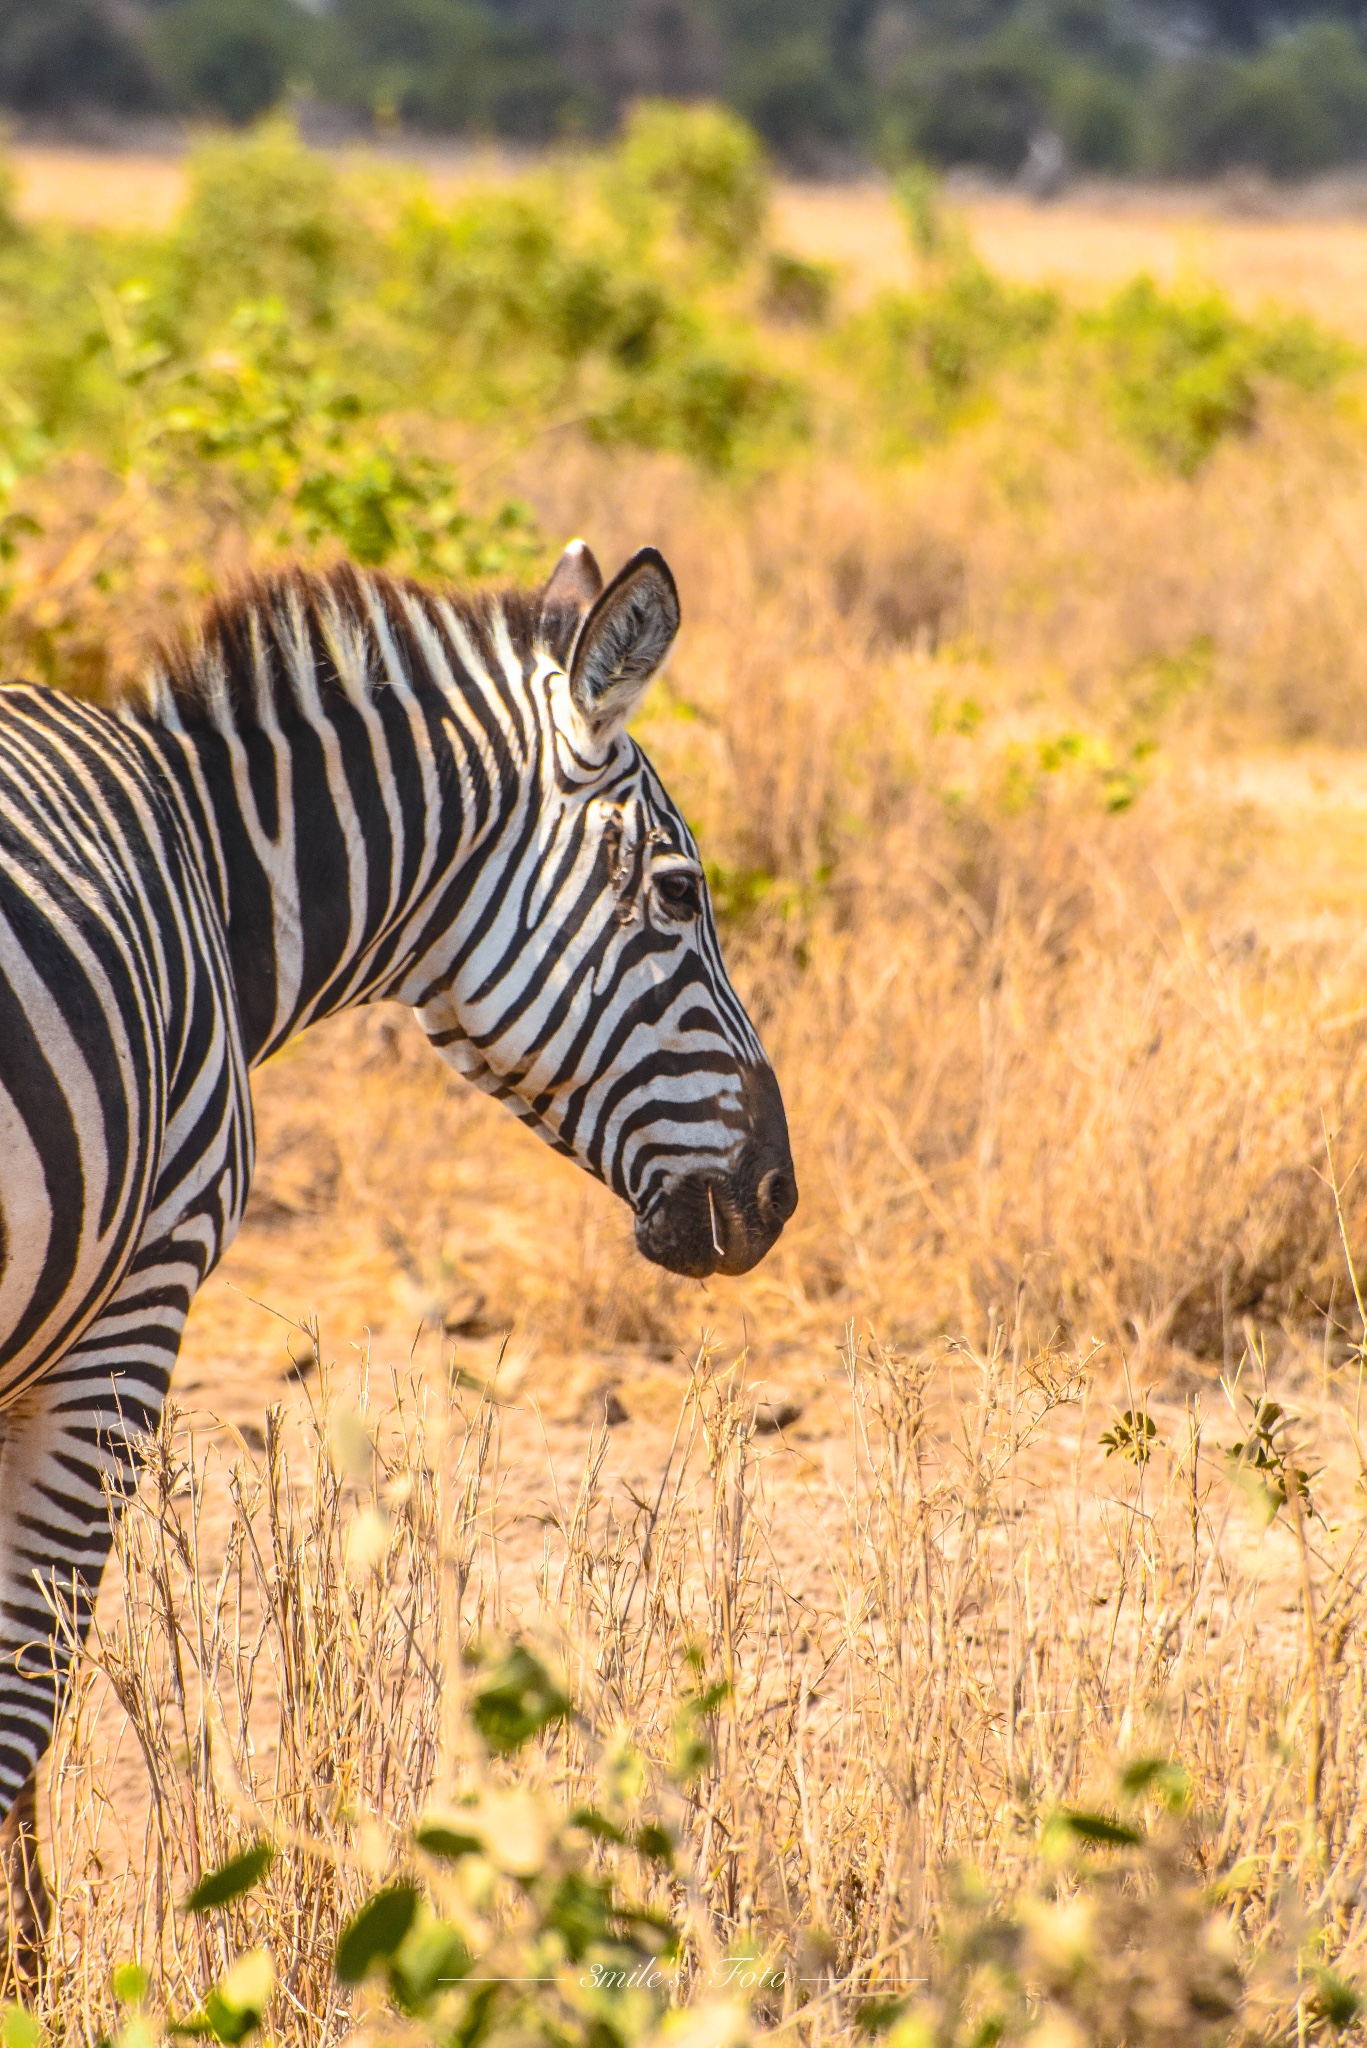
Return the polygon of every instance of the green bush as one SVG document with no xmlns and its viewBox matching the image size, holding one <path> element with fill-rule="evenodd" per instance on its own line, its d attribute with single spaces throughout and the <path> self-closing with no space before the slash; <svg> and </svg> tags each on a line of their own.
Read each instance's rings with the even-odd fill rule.
<svg viewBox="0 0 1367 2048">
<path fill-rule="evenodd" d="M 595 436 L 675 449 L 717 467 L 729 466 L 766 437 L 799 426 L 804 412 L 796 384 L 766 368 L 752 322 L 713 294 L 761 245 L 766 195 L 763 166 L 753 137 L 716 109 L 667 110 L 647 106 L 602 174 L 602 214 L 543 179 L 512 192 L 475 194 L 446 213 L 422 200 L 406 208 L 397 238 L 392 305 L 406 325 L 428 334 L 432 377 L 445 403 L 486 413 L 534 409 L 574 418 Z"/>
<path fill-rule="evenodd" d="M 730 353 L 701 337 L 665 355 L 649 374 L 630 381 L 616 401 L 603 407 L 589 424 L 598 438 L 681 452 L 715 469 L 728 469 L 742 458 L 749 443 L 777 432 L 801 436 L 808 418 L 801 396 L 792 384 L 761 368 L 749 347 L 741 346 Z"/>
<path fill-rule="evenodd" d="M 1118 293 L 1099 314 L 1082 319 L 1081 333 L 1101 344 L 1106 389 L 1121 427 L 1156 457 L 1184 475 L 1193 475 L 1226 435 L 1251 432 L 1259 418 L 1261 385 L 1272 380 L 1309 392 L 1326 390 L 1354 361 L 1351 350 L 1308 320 L 1267 316 L 1258 320 L 1243 319 L 1214 288 L 1164 294 L 1150 279 L 1141 277 Z"/>
<path fill-rule="evenodd" d="M 650 101 L 635 108 L 616 154 L 607 189 L 616 211 L 635 238 L 653 242 L 668 236 L 723 274 L 732 272 L 759 247 L 767 216 L 769 193 L 765 166 L 755 133 L 726 109 L 714 106 L 681 107 L 668 102 Z"/>
<path fill-rule="evenodd" d="M 1017 172 L 1025 157 L 1032 136 L 1049 115 L 1049 80 L 1035 57 L 989 42 L 982 46 L 941 52 L 904 69 L 883 95 L 884 147 L 896 156 L 918 156 L 940 165 L 979 164 L 1008 176 Z"/>
<path fill-rule="evenodd" d="M 397 306 L 438 340 L 452 373 L 478 374 L 497 404 L 509 390 L 539 390 L 548 402 L 560 402 L 573 372 L 593 356 L 628 372 L 651 367 L 686 310 L 652 268 L 603 240 L 583 237 L 562 195 L 544 183 L 508 193 L 480 193 L 445 214 L 422 201 L 407 209 L 398 241 Z"/>
<path fill-rule="evenodd" d="M 833 60 L 828 43 L 821 35 L 796 29 L 771 44 L 764 52 L 740 59 L 731 72 L 731 90 L 740 113 L 770 144 L 790 161 L 806 167 L 832 149 L 855 141 L 866 118 L 866 94 Z"/>
<path fill-rule="evenodd" d="M 157 77 L 139 40 L 129 32 L 126 17 L 96 0 L 0 0 L 0 104 L 32 113 L 65 113 L 99 104 L 123 113 L 146 111 L 157 106 L 161 96 Z"/>
<path fill-rule="evenodd" d="M 1325 392 L 1347 371 L 1352 354 L 1307 321 L 1240 318 L 1217 293 L 1162 293 L 1142 279 L 1094 316 L 1067 315 L 1052 293 L 1015 287 L 984 268 L 923 165 L 897 179 L 917 282 L 841 317 L 836 274 L 772 246 L 766 237 L 766 173 L 757 142 L 726 113 L 644 108 L 618 152 L 438 204 L 400 179 L 354 184 L 279 124 L 209 144 L 193 161 L 188 206 L 170 235 L 140 237 L 20 228 L 0 214 L 0 441 L 8 516 L 22 481 L 78 447 L 121 477 L 143 469 L 193 497 L 209 484 L 216 518 L 235 517 L 263 541 L 308 548 L 344 545 L 361 558 L 454 575 L 477 563 L 529 563 L 537 545 L 515 519 L 489 532 L 468 516 L 449 470 L 418 447 L 409 411 L 440 419 L 511 422 L 523 437 L 569 426 L 595 439 L 670 450 L 719 471 L 751 468 L 812 434 L 908 455 L 975 419 L 1020 371 L 1036 375 L 1048 349 L 1095 381 L 1121 430 L 1178 471 L 1192 475 L 1223 437 L 1255 426 L 1269 385 Z M 774 330 L 822 328 L 820 340 Z"/>
<path fill-rule="evenodd" d="M 189 198 L 170 243 L 174 293 L 186 315 L 202 325 L 224 316 L 239 304 L 277 297 L 297 321 L 319 328 L 333 321 L 344 268 L 358 268 L 359 227 L 345 217 L 337 174 L 322 156 L 304 148 L 286 123 L 269 123 L 244 140 L 219 140 L 203 146 L 191 161 Z"/>
<path fill-rule="evenodd" d="M 711 1951 L 689 1882 L 686 1796 L 712 1764 L 714 1722 L 729 1687 L 705 1682 L 699 1656 L 675 1718 L 671 1758 L 661 1767 L 620 1737 L 606 1744 L 578 1718 L 555 1673 L 523 1643 L 468 1650 L 460 1759 L 416 1827 L 389 1845 L 388 1870 L 369 1881 L 334 1942 L 336 1980 L 362 1991 L 365 2033 L 407 2048 L 658 2048 L 674 2035 L 715 2048 L 748 2048 L 759 2036 L 748 2006 L 757 1989 L 789 1989 L 789 1962 L 799 1963 L 791 2019 L 853 2022 L 857 2035 L 895 2048 L 1017 2048 L 1046 2041 L 1085 2048 L 1217 2048 L 1295 2038 L 1325 2041 L 1354 2026 L 1364 2008 L 1359 1989 L 1325 1961 L 1324 1929 L 1314 1916 L 1282 1915 L 1252 1956 L 1239 1926 L 1237 1868 L 1224 1883 L 1203 1883 L 1213 1818 L 1193 1811 L 1188 1773 L 1168 1754 L 1138 1755 L 1115 1771 L 1111 1788 L 1085 1807 L 1051 1802 L 1033 1810 L 1024 1782 L 1016 1822 L 1024 1866 L 1012 1890 L 994 1890 L 969 1868 L 951 1876 L 939 1927 L 918 1952 L 912 1990 L 861 1998 L 857 1979 L 836 1982 L 836 1949 L 823 1927 L 781 1927 L 767 1952 L 760 1929 L 728 1957 Z M 148 1971 L 132 1960 L 111 1973 L 120 2019 L 113 2048 L 155 2048 L 165 2037 L 213 2040 L 235 2048 L 269 2026 L 281 1958 L 256 1945 L 232 1952 L 276 1859 L 272 1843 L 257 1837 L 200 1880 L 180 1908 L 200 1924 L 199 1955 L 230 1955 L 189 2014 L 163 2013 Z M 537 1746 L 569 1724 L 594 1761 L 600 1799 L 570 1808 L 532 1785 Z M 362 1871 L 342 1820 L 320 1854 L 353 1884 Z M 41 2030 L 22 2006 L 7 2006 L 4 2033 L 12 2048 L 39 2048 Z M 1116 1437 L 1126 1454 L 1148 1459 L 1149 1418 L 1126 1413 Z M 689 1940 L 674 1922 L 677 1907 L 691 1906 Z"/>
<path fill-rule="evenodd" d="M 400 1844 L 393 1868 L 352 1913 L 335 1941 L 334 1971 L 343 1986 L 373 1986 L 385 2005 L 384 2038 L 416 2048 L 488 2048 L 517 2041 L 527 2048 L 628 2048 L 655 2040 L 680 1989 L 682 1938 L 667 1911 L 637 1900 L 640 1890 L 672 1892 L 682 1804 L 676 1791 L 704 1771 L 711 1759 L 710 1718 L 727 1694 L 724 1686 L 691 1689 L 680 1702 L 672 1771 L 668 1776 L 622 1743 L 601 1753 L 602 1804 L 566 1809 L 552 1797 L 506 1781 L 501 1763 L 527 1764 L 529 1746 L 573 1717 L 573 1706 L 547 1665 L 521 1643 L 500 1648 L 476 1644 L 466 1653 L 465 1744 L 459 1780 Z M 123 2010 L 114 2048 L 152 2048 L 165 2036 L 214 2040 L 234 2048 L 267 2025 L 276 1984 L 276 1958 L 257 1946 L 239 1953 L 206 1989 L 197 2012 L 156 2015 L 153 1985 L 136 1961 L 115 1970 L 112 1989 Z M 182 1904 L 182 1912 L 226 1931 L 271 1872 L 272 1846 L 256 1840 L 205 1877 Z M 697 1999 L 694 2012 L 713 2048 L 745 2048 L 750 2033 L 744 2002 L 733 1996 Z M 36 2048 L 39 2031 L 19 2007 L 4 2036 Z"/>
<path fill-rule="evenodd" d="M 14 417 L 16 405 L 40 436 L 55 449 L 70 440 L 104 453 L 123 430 L 124 389 L 113 369 L 108 321 L 111 294 L 134 267 L 146 274 L 148 249 L 123 247 L 109 237 L 66 231 L 35 231 L 0 236 L 0 388 L 6 393 L 3 410 Z"/>
<path fill-rule="evenodd" d="M 788 251 L 776 249 L 767 254 L 762 310 L 769 318 L 785 323 L 816 326 L 824 323 L 831 311 L 835 296 L 836 274 L 832 266 L 802 258 Z"/>
<path fill-rule="evenodd" d="M 409 447 L 369 419 L 361 395 L 339 383 L 293 331 L 281 303 L 271 301 L 238 309 L 227 338 L 163 392 L 163 408 L 148 427 L 151 458 L 174 473 L 212 470 L 233 493 L 247 523 L 264 525 L 280 548 L 339 546 L 358 562 L 458 580 L 523 573 L 538 560 L 541 547 L 526 509 L 510 500 L 490 519 L 478 519 L 465 508 L 451 465 Z"/>
<path fill-rule="evenodd" d="M 958 248 L 941 273 L 916 292 L 883 294 L 870 308 L 847 321 L 840 338 L 843 353 L 875 395 L 886 436 L 894 449 L 935 439 L 965 419 L 990 398 L 994 376 L 1011 363 L 1024 361 L 1059 324 L 1060 304 L 1049 291 L 1017 287 L 992 275 L 967 248 Z"/>
</svg>

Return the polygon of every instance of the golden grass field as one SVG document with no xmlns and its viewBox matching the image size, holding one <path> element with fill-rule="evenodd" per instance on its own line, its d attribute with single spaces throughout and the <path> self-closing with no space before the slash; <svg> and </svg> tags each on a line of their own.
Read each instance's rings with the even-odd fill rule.
<svg viewBox="0 0 1367 2048">
<path fill-rule="evenodd" d="M 642 1265 L 615 1202 L 439 1066 L 405 1018 L 364 1014 L 317 1027 L 259 1075 L 261 1173 L 241 1237 L 196 1304 L 176 1385 L 179 1419 L 100 1605 L 98 1642 L 53 1769 L 49 1851 L 60 1901 L 46 2008 L 56 2026 L 93 2030 L 112 1959 L 138 1943 L 182 2007 L 208 1966 L 164 1902 L 254 1819 L 319 1827 L 319 1772 L 376 1824 L 364 1870 L 382 1872 L 431 1766 L 434 1708 L 393 1675 L 396 1615 L 440 1638 L 439 1541 L 459 1551 L 465 1616 L 549 1640 L 600 1733 L 620 1724 L 661 1754 L 689 1640 L 734 1687 L 688 1840 L 712 1939 L 752 1938 L 791 1965 L 786 1993 L 761 2019 L 848 2041 L 858 1994 L 922 1976 L 957 1863 L 1030 1884 L 1041 1819 L 1060 1802 L 1109 1802 L 1117 1762 L 1149 1751 L 1181 1759 L 1199 1820 L 1156 1925 L 1079 1939 L 1072 1989 L 1042 1991 L 1055 2043 L 1326 2038 L 1312 1965 L 1366 1974 L 1367 1468 L 1356 1256 L 1367 1249 L 1367 439 L 1351 400 L 1328 422 L 1289 406 L 1188 484 L 1088 440 L 1032 436 L 1029 395 L 907 473 L 859 473 L 824 455 L 753 488 L 710 483 L 669 459 L 564 447 L 499 459 L 549 535 L 586 534 L 606 564 L 652 540 L 676 570 L 686 628 L 640 734 L 726 871 L 798 877 L 732 930 L 728 956 L 784 1084 L 803 1203 L 773 1256 L 745 1280 L 685 1284 Z M 1273 297 L 1367 340 L 1367 221 L 1230 220 L 1152 201 L 968 204 L 980 253 L 1009 274 L 1097 293 L 1141 268 L 1213 278 L 1243 304 Z M 179 194 L 174 164 L 20 151 L 20 206 L 32 215 L 163 223 Z M 340 1412 L 361 1403 L 383 1446 L 390 1549 L 348 1622 L 344 1548 L 367 1487 L 337 1493 L 310 1420 L 324 1378 Z M 903 261 L 892 209 L 880 192 L 785 190 L 779 234 L 873 282 Z M 335 2039 L 348 2011 L 305 1956 L 272 2022 L 279 2040 Z M 1243 2018 L 1213 2019 L 1198 1997 L 1220 1926 L 1238 1949 Z M 70 607 L 83 568 L 70 554 L 36 559 L 18 605 Z M 1127 1408 L 1155 1423 L 1148 1459 L 1108 1456 L 1101 1436 Z M 285 1864 L 254 1931 L 296 1945 Z M 310 1600 L 333 1619 L 302 1657 L 286 1619 Z M 593 1778 L 588 1749 L 543 1764 L 572 1793 Z M 1258 1464 L 1251 1409 L 1268 1395 L 1284 1408 Z M 802 2008 L 798 1962 L 816 1956 L 830 1994 Z M 403 1519 L 429 1479 L 449 1520 Z M 1096 2018 L 1084 1979 L 1132 2014 Z M 209 1721 L 219 1763 L 195 1763 Z"/>
</svg>

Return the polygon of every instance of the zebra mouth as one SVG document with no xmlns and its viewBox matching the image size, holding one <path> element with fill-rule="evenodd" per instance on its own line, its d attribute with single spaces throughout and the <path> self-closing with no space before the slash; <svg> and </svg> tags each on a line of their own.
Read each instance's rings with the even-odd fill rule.
<svg viewBox="0 0 1367 2048">
<path fill-rule="evenodd" d="M 789 1157 L 775 1163 L 748 1151 L 733 1175 L 691 1174 L 670 1183 L 635 1224 L 637 1248 L 652 1262 L 686 1277 L 705 1278 L 714 1274 L 739 1275 L 749 1271 L 768 1253 L 797 1204 L 797 1190 Z"/>
</svg>

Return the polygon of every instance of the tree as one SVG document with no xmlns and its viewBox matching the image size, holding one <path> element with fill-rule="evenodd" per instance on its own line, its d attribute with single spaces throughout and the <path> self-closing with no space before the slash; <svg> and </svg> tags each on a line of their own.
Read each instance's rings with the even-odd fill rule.
<svg viewBox="0 0 1367 2048">
<path fill-rule="evenodd" d="M 0 0 L 0 103 L 23 112 L 62 113 L 89 106 L 104 106 L 123 111 L 142 111 L 156 105 L 160 97 L 158 81 L 139 42 L 111 18 L 97 0 Z"/>
<path fill-rule="evenodd" d="M 175 103 L 190 110 L 215 113 L 243 126 L 277 105 L 296 74 L 306 68 L 315 27 L 311 16 L 293 0 L 183 0 L 161 11 L 150 42 Z"/>
</svg>

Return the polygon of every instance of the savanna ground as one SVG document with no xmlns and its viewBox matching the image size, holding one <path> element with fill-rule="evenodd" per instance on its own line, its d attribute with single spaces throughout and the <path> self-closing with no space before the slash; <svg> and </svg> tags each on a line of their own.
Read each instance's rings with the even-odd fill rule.
<svg viewBox="0 0 1367 2048">
<path fill-rule="evenodd" d="M 534 1886 L 496 1895 L 494 1873 L 552 1872 L 591 1852 L 553 1814 L 590 1799 L 629 1834 L 647 1817 L 676 1843 L 672 1870 L 593 1839 L 683 1930 L 678 1991 L 709 2042 L 780 2023 L 814 2038 L 1075 2043 L 1322 2039 L 1358 2029 L 1354 1980 L 1367 1976 L 1367 1563 L 1358 1259 L 1367 1267 L 1367 383 L 1367 225 L 1347 217 L 1230 220 L 1192 201 L 972 202 L 957 219 L 930 190 L 763 193 L 742 145 L 641 135 L 602 174 L 567 165 L 512 219 L 471 169 L 415 195 L 412 172 L 303 168 L 280 136 L 200 166 L 24 156 L 0 285 L 30 326 L 0 347 L 10 437 L 2 639 L 6 667 L 105 695 L 212 584 L 276 553 L 350 547 L 427 572 L 540 572 L 571 533 L 609 562 L 652 540 L 680 581 L 686 629 L 638 729 L 701 837 L 731 967 L 783 1081 L 803 1201 L 774 1254 L 745 1280 L 685 1284 L 639 1262 L 624 1211 L 435 1062 L 400 1014 L 320 1025 L 259 1075 L 260 1173 L 246 1225 L 194 1310 L 166 1435 L 129 1529 L 52 1770 L 48 1831 L 59 1915 L 37 2010 L 78 2039 L 113 2025 L 115 1964 L 129 2048 L 196 2004 L 235 1951 L 263 1941 L 279 1978 L 266 2026 L 283 2041 L 335 2039 L 360 2004 L 370 2029 L 630 2042 L 658 2024 L 655 2003 L 589 2010 L 555 1916 L 510 1949 Z M 560 2005 L 493 2013 L 336 1986 L 334 1931 L 367 1889 L 411 1868 L 414 1815 L 477 1786 L 486 1852 L 423 1879 L 474 1950 L 561 1970 Z M 526 1639 L 563 1676 L 580 1718 L 519 1752 L 520 1806 L 455 1709 L 467 1638 Z M 256 1835 L 280 1848 L 264 1890 L 203 1920 L 176 1911 L 189 1884 Z M 643 354 L 630 319 L 652 292 L 656 323 Z"/>
</svg>

